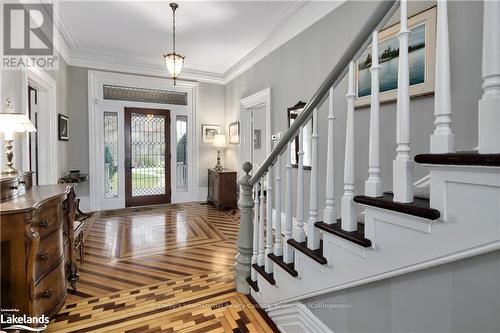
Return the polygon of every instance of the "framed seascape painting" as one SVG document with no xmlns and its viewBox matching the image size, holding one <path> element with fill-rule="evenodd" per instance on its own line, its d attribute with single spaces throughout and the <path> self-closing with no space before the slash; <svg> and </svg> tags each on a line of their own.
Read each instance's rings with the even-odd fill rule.
<svg viewBox="0 0 500 333">
<path fill-rule="evenodd" d="M 409 40 L 409 53 L 410 97 L 416 97 L 434 94 L 434 84 L 436 37 L 436 7 L 434 6 L 409 18 L 408 25 L 410 31 Z M 389 102 L 397 99 L 398 70 L 399 56 L 399 44 L 398 35 L 400 28 L 399 23 L 382 30 L 379 34 L 379 52 L 378 57 L 380 66 L 379 77 L 380 103 Z M 371 45 L 361 56 L 357 62 L 357 92 L 358 98 L 355 103 L 356 107 L 366 106 L 370 104 L 371 86 L 371 74 L 370 69 L 372 62 Z"/>
<path fill-rule="evenodd" d="M 213 143 L 215 135 L 220 134 L 220 126 L 218 125 L 211 125 L 203 124 L 202 127 L 202 142 L 205 143 L 209 143 L 209 144 Z"/>
<path fill-rule="evenodd" d="M 229 143 L 232 144 L 239 144 L 240 142 L 240 123 L 238 122 L 234 122 L 229 125 Z"/>
</svg>

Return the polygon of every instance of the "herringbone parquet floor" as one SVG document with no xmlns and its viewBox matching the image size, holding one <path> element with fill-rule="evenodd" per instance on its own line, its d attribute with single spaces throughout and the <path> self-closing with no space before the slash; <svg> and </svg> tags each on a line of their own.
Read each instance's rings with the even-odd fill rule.
<svg viewBox="0 0 500 333">
<path fill-rule="evenodd" d="M 80 278 L 77 291 L 69 295 L 66 303 L 52 320 L 47 332 L 272 332 L 276 328 L 266 322 L 267 318 L 262 311 L 254 307 L 246 296 L 236 292 L 233 280 L 233 270 L 239 219 L 238 211 L 218 211 L 211 206 L 195 203 L 155 206 L 149 208 L 127 209 L 104 213 L 93 223 L 85 243 L 86 256 L 84 264 L 79 266 Z"/>
</svg>

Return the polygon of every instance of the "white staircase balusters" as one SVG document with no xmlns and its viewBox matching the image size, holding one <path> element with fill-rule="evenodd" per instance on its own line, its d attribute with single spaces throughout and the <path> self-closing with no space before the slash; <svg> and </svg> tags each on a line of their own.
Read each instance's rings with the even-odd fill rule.
<svg viewBox="0 0 500 333">
<path fill-rule="evenodd" d="M 347 107 L 347 117 L 346 132 L 345 153 L 344 178 L 344 193 L 341 202 L 341 225 L 343 230 L 349 231 L 353 231 L 357 230 L 357 213 L 355 204 L 353 200 L 354 196 L 354 125 L 354 102 L 356 95 L 354 85 L 354 64 L 352 61 L 349 65 L 348 80 Z"/>
<path fill-rule="evenodd" d="M 378 57 L 379 51 L 378 32 L 374 30 L 372 37 L 372 63 L 370 71 L 371 71 L 371 95 L 370 116 L 369 139 L 369 176 L 365 184 L 365 196 L 380 197 L 383 195 L 383 183 L 380 177 L 380 110 L 379 87 L 379 74 L 380 68 Z"/>
<path fill-rule="evenodd" d="M 275 210 L 276 214 L 275 219 L 275 236 L 274 253 L 277 257 L 283 255 L 283 247 L 281 233 L 282 235 L 281 228 L 281 195 L 282 197 L 281 188 L 281 163 L 282 155 L 279 155 L 277 159 L 275 171 L 276 172 L 275 183 Z"/>
<path fill-rule="evenodd" d="M 273 220 L 272 215 L 274 196 L 273 187 L 274 177 L 273 166 L 270 166 L 267 175 L 267 181 L 266 210 L 267 214 L 266 221 L 266 239 L 265 262 L 265 270 L 268 274 L 273 272 L 273 264 L 272 260 L 267 256 L 273 252 Z"/>
<path fill-rule="evenodd" d="M 304 219 L 304 177 L 303 158 L 304 154 L 303 143 L 303 136 L 304 126 L 301 126 L 299 132 L 299 138 L 298 143 L 299 147 L 298 154 L 298 161 L 297 184 L 297 212 L 296 216 L 297 222 L 295 225 L 294 235 L 294 239 L 299 242 L 305 242 Z"/>
<path fill-rule="evenodd" d="M 286 182 L 285 189 L 286 187 L 285 200 L 285 236 L 283 252 L 283 259 L 285 263 L 293 263 L 293 250 L 292 246 L 288 244 L 288 240 L 292 238 L 292 173 L 291 154 L 295 152 L 291 152 L 291 144 L 292 143 L 288 142 L 286 156 L 287 156 L 286 175 Z"/>
<path fill-rule="evenodd" d="M 259 246 L 259 190 L 260 188 L 259 183 L 256 183 L 254 187 L 254 204 L 255 210 L 253 222 L 253 254 L 251 260 L 251 265 L 257 263 L 258 252 Z M 253 267 L 251 270 L 251 277 L 252 281 L 257 281 L 257 272 Z"/>
<path fill-rule="evenodd" d="M 337 223 L 336 222 L 335 191 L 335 177 L 334 173 L 335 147 L 335 133 L 334 126 L 335 122 L 334 109 L 334 90 L 332 86 L 329 91 L 329 110 L 327 119 L 328 123 L 327 155 L 326 176 L 325 206 L 323 213 L 324 223 L 331 224 Z"/>
<path fill-rule="evenodd" d="M 481 99 L 478 104 L 478 131 L 479 153 L 483 153 L 496 154 L 500 153 L 500 1 L 484 1 L 483 28 L 483 45 L 482 64 L 483 94 Z"/>
<path fill-rule="evenodd" d="M 309 213 L 308 224 L 308 230 L 307 247 L 314 250 L 319 248 L 320 244 L 320 233 L 314 224 L 314 223 L 318 221 L 318 141 L 319 137 L 318 132 L 318 114 L 316 108 L 313 112 L 312 125 L 313 128 L 311 138 L 311 168 L 310 191 Z"/>
<path fill-rule="evenodd" d="M 259 266 L 264 266 L 265 262 L 265 247 L 264 249 L 265 243 L 265 197 L 264 193 L 266 189 L 264 182 L 264 176 L 259 180 L 260 184 L 259 211 L 259 231 L 258 256 L 257 261 Z"/>
<path fill-rule="evenodd" d="M 437 2 L 437 22 L 436 45 L 439 45 L 436 49 L 435 91 L 434 107 L 435 121 L 434 120 L 435 128 L 434 132 L 430 138 L 430 153 L 446 153 L 455 152 L 455 137 L 451 129 L 451 95 L 450 72 L 450 54 L 448 24 L 447 0 L 441 0 Z"/>
<path fill-rule="evenodd" d="M 397 154 L 396 158 L 393 162 L 393 183 L 394 201 L 398 202 L 407 203 L 413 202 L 414 190 L 414 163 L 411 159 L 410 154 L 410 98 L 409 75 L 409 59 L 408 54 L 409 36 L 410 32 L 408 28 L 407 9 L 407 0 L 401 0 L 400 10 L 401 16 L 399 39 L 399 54 L 398 77 L 397 104 L 396 138 L 397 146 Z"/>
</svg>

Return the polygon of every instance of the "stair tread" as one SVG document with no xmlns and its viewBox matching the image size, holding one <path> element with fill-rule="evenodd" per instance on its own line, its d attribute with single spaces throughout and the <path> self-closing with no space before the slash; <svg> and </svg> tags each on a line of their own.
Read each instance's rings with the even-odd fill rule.
<svg viewBox="0 0 500 333">
<path fill-rule="evenodd" d="M 314 224 L 320 229 L 352 242 L 356 244 L 366 248 L 371 246 L 371 241 L 364 237 L 364 224 L 360 223 L 357 224 L 357 230 L 352 232 L 346 231 L 341 228 L 341 219 L 337 219 L 337 223 L 332 224 L 328 224 L 321 221 Z"/>
<path fill-rule="evenodd" d="M 416 163 L 425 164 L 450 165 L 468 165 L 491 166 L 500 166 L 500 154 L 481 154 L 476 151 L 465 151 L 461 152 L 442 154 L 420 154 L 416 155 L 414 159 Z"/>
<path fill-rule="evenodd" d="M 246 280 L 252 289 L 256 292 L 260 291 L 259 290 L 257 283 L 257 281 L 253 281 L 250 276 L 246 278 Z"/>
<path fill-rule="evenodd" d="M 288 273 L 294 277 L 296 277 L 298 276 L 298 272 L 294 269 L 294 263 L 285 263 L 283 260 L 283 256 L 277 256 L 272 253 L 271 253 L 267 256 L 282 268 Z"/>
<path fill-rule="evenodd" d="M 323 257 L 322 245 L 322 241 L 320 241 L 320 245 L 319 249 L 313 250 L 309 249 L 307 246 L 307 239 L 303 242 L 299 242 L 293 239 L 289 239 L 287 242 L 293 247 L 300 251 L 319 263 L 323 265 L 327 263 L 327 259 Z"/>
<path fill-rule="evenodd" d="M 273 273 L 267 273 L 265 270 L 265 266 L 260 266 L 257 264 L 253 264 L 252 267 L 262 276 L 272 285 L 275 285 L 275 281 L 273 277 Z"/>
<path fill-rule="evenodd" d="M 415 197 L 413 203 L 404 203 L 394 202 L 392 193 L 384 193 L 382 197 L 371 197 L 362 195 L 354 197 L 354 201 L 357 203 L 386 209 L 430 220 L 436 220 L 440 217 L 440 213 L 437 209 L 430 208 L 430 200 L 423 198 Z"/>
</svg>

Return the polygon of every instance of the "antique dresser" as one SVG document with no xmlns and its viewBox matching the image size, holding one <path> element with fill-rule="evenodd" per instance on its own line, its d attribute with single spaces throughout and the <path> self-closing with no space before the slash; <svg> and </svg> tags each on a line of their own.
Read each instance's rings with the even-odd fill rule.
<svg viewBox="0 0 500 333">
<path fill-rule="evenodd" d="M 237 185 L 236 172 L 230 171 L 216 171 L 213 169 L 208 169 L 208 194 L 207 201 L 213 203 L 219 210 L 219 207 L 230 208 L 237 208 Z"/>
<path fill-rule="evenodd" d="M 75 289 L 78 276 L 74 258 L 74 240 L 73 223 L 76 207 L 74 188 L 70 185 L 54 185 L 32 186 L 31 173 L 27 172 L 12 176 L 0 176 L 1 195 L 0 206 L 1 275 L 1 309 L 19 309 L 15 316 L 39 316 L 43 314 L 50 317 L 58 311 L 66 299 L 67 282 Z"/>
</svg>

